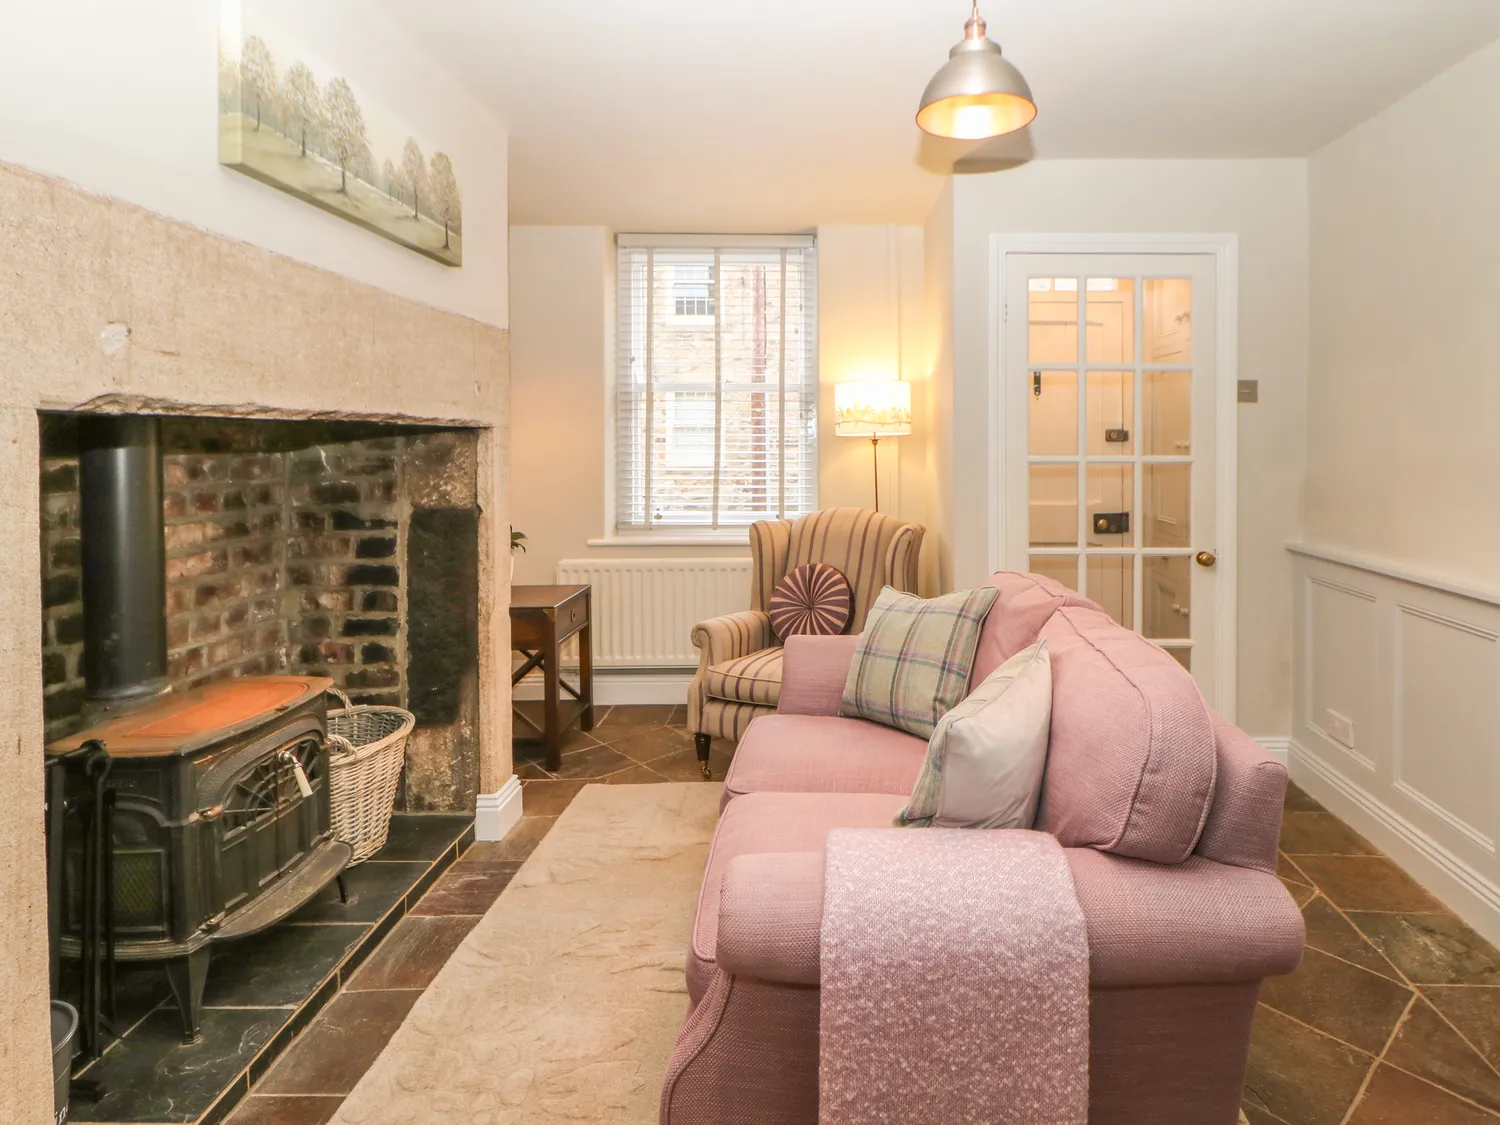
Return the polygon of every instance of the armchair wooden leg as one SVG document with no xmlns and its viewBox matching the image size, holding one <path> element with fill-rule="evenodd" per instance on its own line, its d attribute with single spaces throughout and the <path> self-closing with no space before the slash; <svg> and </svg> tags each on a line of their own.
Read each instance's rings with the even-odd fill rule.
<svg viewBox="0 0 1500 1125">
<path fill-rule="evenodd" d="M 711 769 L 709 761 L 712 739 L 710 735 L 703 733 L 695 733 L 695 751 L 704 780 L 711 779 Z"/>
</svg>

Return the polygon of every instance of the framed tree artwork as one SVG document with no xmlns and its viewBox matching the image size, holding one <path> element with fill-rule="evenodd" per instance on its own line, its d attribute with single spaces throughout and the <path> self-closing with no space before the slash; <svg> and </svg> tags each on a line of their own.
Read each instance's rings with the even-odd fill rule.
<svg viewBox="0 0 1500 1125">
<path fill-rule="evenodd" d="M 416 134 L 403 127 L 326 61 L 312 58 L 292 37 L 278 32 L 279 0 L 223 0 L 219 58 L 219 162 L 444 264 L 456 267 L 462 264 L 462 212 L 460 184 L 452 157 L 442 150 L 428 151 Z"/>
</svg>

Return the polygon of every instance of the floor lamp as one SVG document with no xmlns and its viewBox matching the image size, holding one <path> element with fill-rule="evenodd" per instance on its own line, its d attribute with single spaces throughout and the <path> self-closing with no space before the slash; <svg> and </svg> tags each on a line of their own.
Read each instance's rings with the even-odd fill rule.
<svg viewBox="0 0 1500 1125">
<path fill-rule="evenodd" d="M 880 438 L 909 435 L 912 427 L 910 384 L 897 380 L 841 382 L 835 386 L 835 435 L 846 437 L 867 437 L 871 440 L 874 471 L 875 512 L 879 510 L 878 443 Z"/>
</svg>

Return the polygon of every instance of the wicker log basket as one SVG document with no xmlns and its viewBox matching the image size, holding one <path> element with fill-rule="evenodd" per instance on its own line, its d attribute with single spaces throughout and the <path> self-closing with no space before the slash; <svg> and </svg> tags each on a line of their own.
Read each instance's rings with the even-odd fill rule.
<svg viewBox="0 0 1500 1125">
<path fill-rule="evenodd" d="M 416 722 L 413 713 L 397 707 L 352 704 L 346 695 L 334 688 L 329 692 L 343 703 L 342 709 L 328 712 L 331 812 L 334 836 L 354 848 L 350 866 L 363 862 L 383 846 L 387 838 L 408 737 Z"/>
</svg>

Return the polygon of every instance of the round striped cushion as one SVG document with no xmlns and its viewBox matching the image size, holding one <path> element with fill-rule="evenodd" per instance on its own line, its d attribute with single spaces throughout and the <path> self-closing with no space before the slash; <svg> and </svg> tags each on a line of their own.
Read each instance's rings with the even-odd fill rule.
<svg viewBox="0 0 1500 1125">
<path fill-rule="evenodd" d="M 849 582 L 841 572 L 832 566 L 820 563 L 800 566 L 787 573 L 775 587 L 769 603 L 769 612 L 772 628 L 778 637 L 784 640 L 792 635 L 840 635 L 848 625 L 852 610 L 852 594 Z"/>
</svg>

